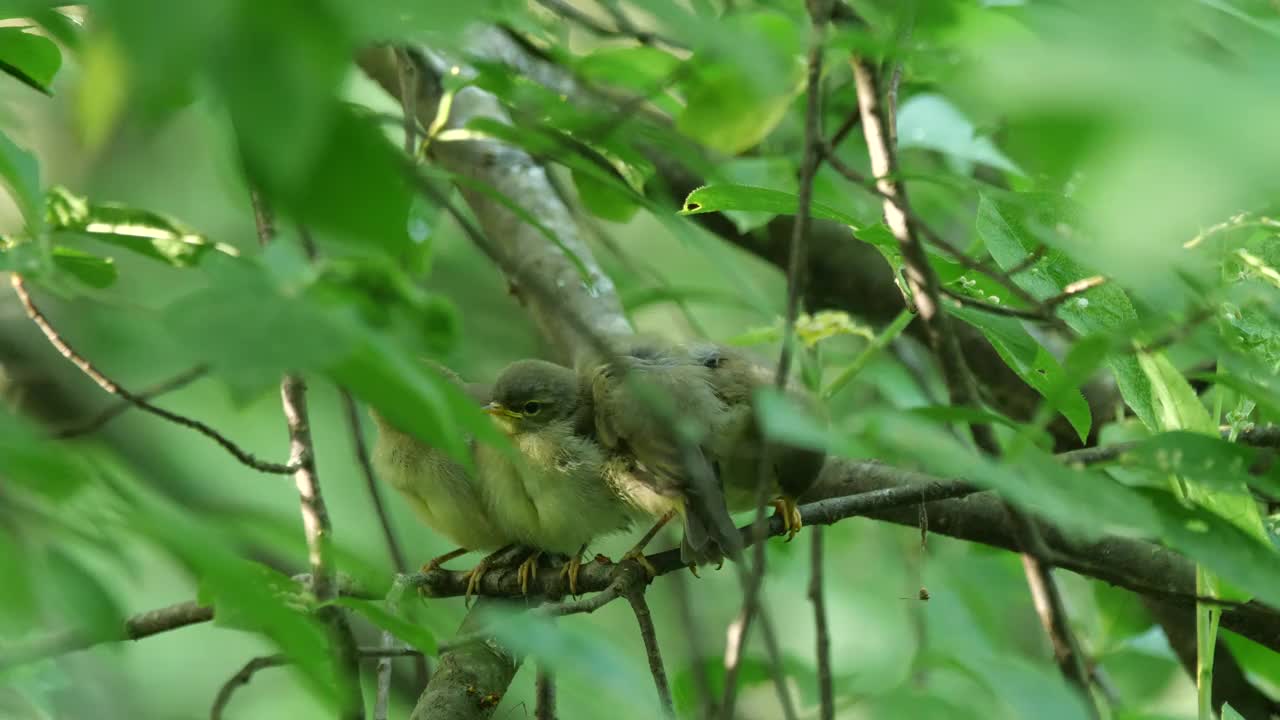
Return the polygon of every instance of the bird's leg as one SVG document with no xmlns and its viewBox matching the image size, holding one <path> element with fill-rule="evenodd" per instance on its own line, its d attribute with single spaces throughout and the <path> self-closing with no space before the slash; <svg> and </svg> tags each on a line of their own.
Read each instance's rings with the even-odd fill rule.
<svg viewBox="0 0 1280 720">
<path fill-rule="evenodd" d="M 570 556 L 566 563 L 561 567 L 561 577 L 567 577 L 571 596 L 578 597 L 577 586 L 577 581 L 582 563 L 582 555 L 585 553 L 587 545 L 583 544 L 576 554 Z"/>
<path fill-rule="evenodd" d="M 513 545 L 507 545 L 481 559 L 477 565 L 464 576 L 467 580 L 467 587 L 464 597 L 464 606 L 469 607 L 472 597 L 476 592 L 483 577 L 499 559 L 504 557 L 512 551 Z"/>
<path fill-rule="evenodd" d="M 651 577 L 656 577 L 658 573 L 656 569 L 644 554 L 644 550 L 647 545 L 666 524 L 677 514 L 672 510 L 663 515 L 655 524 L 636 544 L 621 557 L 620 561 L 632 560 L 640 564 Z"/>
<path fill-rule="evenodd" d="M 536 579 L 538 563 L 543 554 L 542 550 L 533 550 L 531 554 L 518 566 L 518 578 L 520 582 L 522 593 L 527 595 L 529 582 Z"/>
<path fill-rule="evenodd" d="M 467 548 L 460 547 L 456 549 L 436 557 L 432 559 L 421 567 L 420 572 L 424 574 L 429 573 L 437 569 L 444 563 L 461 556 L 469 552 Z"/>
<path fill-rule="evenodd" d="M 787 536 L 787 542 L 790 542 L 803 526 L 803 521 L 795 499 L 787 495 L 782 495 L 771 503 L 783 520 Z"/>
</svg>

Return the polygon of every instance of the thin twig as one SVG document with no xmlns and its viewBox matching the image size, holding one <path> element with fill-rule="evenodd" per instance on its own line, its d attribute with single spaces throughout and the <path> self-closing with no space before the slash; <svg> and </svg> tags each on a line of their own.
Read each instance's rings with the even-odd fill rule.
<svg viewBox="0 0 1280 720">
<path fill-rule="evenodd" d="M 815 652 L 817 659 L 817 675 L 820 703 L 820 720 L 834 720 L 835 705 L 831 667 L 830 642 L 823 583 L 823 546 L 824 530 L 821 526 L 810 529 L 811 555 L 810 582 L 808 589 L 808 595 L 814 609 L 816 643 Z"/>
<path fill-rule="evenodd" d="M 811 0 L 809 8 L 813 33 L 807 59 L 806 106 L 803 155 L 800 175 L 797 213 L 790 241 L 786 310 L 782 338 L 782 347 L 773 382 L 779 390 L 786 387 L 790 372 L 795 343 L 794 328 L 803 291 L 814 177 L 822 158 L 819 148 L 822 140 L 821 114 L 822 102 L 821 82 L 823 49 L 828 9 L 818 7 L 824 3 Z M 720 710 L 722 719 L 731 720 L 734 714 L 741 655 L 754 617 L 759 610 L 759 595 L 766 570 L 765 533 L 771 464 L 770 450 L 767 444 L 761 454 L 756 485 L 753 539 L 756 543 L 750 572 L 745 574 L 743 607 L 725 654 L 725 684 Z M 775 683 L 787 718 L 794 715 L 785 683 Z M 775 651 L 774 643 L 767 643 L 775 679 L 781 678 L 780 660 Z"/>
<path fill-rule="evenodd" d="M 393 530 L 381 491 L 374 472 L 362 427 L 358 405 L 349 391 L 344 388 L 341 392 L 345 408 L 347 424 L 351 435 L 355 455 L 365 481 L 367 490 L 375 511 L 393 567 L 397 573 L 403 574 L 408 571 L 408 565 L 398 540 Z"/>
<path fill-rule="evenodd" d="M 957 337 L 940 305 L 940 283 L 913 228 L 907 218 L 910 205 L 905 186 L 894 179 L 897 168 L 894 146 L 890 143 L 875 70 L 863 59 L 855 56 L 850 58 L 863 119 L 862 124 L 872 168 L 880 192 L 897 200 L 883 202 L 884 219 L 897 240 L 903 257 L 907 277 L 931 346 L 942 367 L 952 403 L 958 406 L 977 406 L 978 394 L 976 379 L 968 368 Z M 1078 687 L 1094 718 L 1100 717 L 1089 688 L 1089 679 L 1048 560 L 1049 551 L 1034 520 L 1006 502 L 1005 510 L 1023 555 L 1023 562 L 1033 599 L 1055 648 L 1055 655 L 1066 678 Z M 983 453 L 999 457 L 1000 449 L 991 426 L 984 423 L 970 423 L 970 429 L 975 443 Z"/>
<path fill-rule="evenodd" d="M 539 664 L 536 675 L 535 686 L 535 720 L 556 720 L 556 689 L 554 677 L 547 668 Z"/>
<path fill-rule="evenodd" d="M 661 652 L 657 639 L 656 632 L 650 611 L 642 591 L 628 593 L 627 597 L 637 621 L 642 639 L 644 643 L 649 666 L 655 685 L 659 701 L 664 717 L 675 718 L 674 706 Z"/>
<path fill-rule="evenodd" d="M 293 465 L 273 463 L 260 460 L 205 423 L 155 406 L 142 396 L 129 391 L 104 374 L 88 360 L 71 347 L 34 303 L 21 275 L 11 274 L 11 283 L 26 313 L 60 354 L 72 363 L 106 392 L 119 397 L 138 408 L 174 423 L 194 430 L 214 440 L 243 464 L 261 472 L 280 474 L 291 474 L 295 469 Z"/>
<path fill-rule="evenodd" d="M 610 8 L 610 13 L 618 27 L 609 27 L 564 0 L 536 0 L 538 4 L 564 19 L 574 23 L 594 34 L 603 37 L 632 39 L 644 45 L 652 46 L 658 43 L 677 49 L 688 49 L 682 43 L 652 32 L 638 29 L 623 16 L 619 17 L 620 13 L 614 13 Z"/>
<path fill-rule="evenodd" d="M 64 439 L 85 435 L 96 431 L 129 409 L 135 406 L 133 402 L 126 400 L 121 400 L 83 423 L 57 431 L 53 437 Z M 184 387 L 207 374 L 208 366 L 198 365 L 170 379 L 139 392 L 138 397 L 148 400 Z"/>
<path fill-rule="evenodd" d="M 319 604 L 315 615 L 328 629 L 335 656 L 335 673 L 339 681 L 340 717 L 349 720 L 364 720 L 364 706 L 361 694 L 357 647 L 355 639 L 345 614 L 330 602 L 339 596 L 333 557 L 332 528 L 319 483 L 306 399 L 306 384 L 296 374 L 286 374 L 280 383 L 281 401 L 289 437 L 290 466 L 295 468 L 293 476 L 298 491 L 307 547 L 310 576 L 309 588 Z M 274 226 L 270 207 L 255 189 L 251 194 L 260 243 L 265 246 L 274 239 Z"/>
<path fill-rule="evenodd" d="M 226 707 L 235 692 L 249 683 L 257 672 L 261 670 L 290 664 L 290 660 L 285 655 L 278 654 L 253 658 L 222 685 L 216 695 L 210 711 L 210 720 L 221 720 Z M 421 652 L 411 648 L 363 648 L 358 650 L 358 655 L 363 658 L 377 658 L 381 661 L 399 657 L 422 657 Z"/>
</svg>

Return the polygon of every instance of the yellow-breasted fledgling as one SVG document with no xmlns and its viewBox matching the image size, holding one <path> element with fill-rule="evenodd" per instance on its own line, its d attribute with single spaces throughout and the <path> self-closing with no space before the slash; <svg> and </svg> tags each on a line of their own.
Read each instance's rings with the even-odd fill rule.
<svg viewBox="0 0 1280 720">
<path fill-rule="evenodd" d="M 574 370 L 541 360 L 520 360 L 504 369 L 493 386 L 491 402 L 484 408 L 511 439 L 518 452 L 516 459 L 496 448 L 478 446 L 477 461 L 482 473 L 492 519 L 521 543 L 536 550 L 518 569 L 523 589 L 527 590 L 528 581 L 536 575 L 538 559 L 544 550 L 570 556 L 563 570 L 574 594 L 583 551 L 590 540 L 629 528 L 641 514 L 617 493 L 604 476 L 606 453 L 590 436 L 591 408 Z"/>
</svg>

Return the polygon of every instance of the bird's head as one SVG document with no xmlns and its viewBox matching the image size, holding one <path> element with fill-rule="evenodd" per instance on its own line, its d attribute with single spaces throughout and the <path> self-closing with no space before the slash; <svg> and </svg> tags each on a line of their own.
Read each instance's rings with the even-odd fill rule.
<svg viewBox="0 0 1280 720">
<path fill-rule="evenodd" d="M 577 376 L 571 369 L 540 360 L 522 360 L 511 364 L 501 372 L 492 390 L 492 401 L 483 408 L 507 433 L 513 435 L 536 431 L 552 423 L 572 417 L 578 408 L 579 392 Z"/>
</svg>

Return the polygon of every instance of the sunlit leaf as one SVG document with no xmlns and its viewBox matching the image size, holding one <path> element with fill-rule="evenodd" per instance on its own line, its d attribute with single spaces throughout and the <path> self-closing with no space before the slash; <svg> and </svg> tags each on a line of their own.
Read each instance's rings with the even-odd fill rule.
<svg viewBox="0 0 1280 720">
<path fill-rule="evenodd" d="M 33 154 L 15 145 L 6 134 L 0 132 L 0 175 L 15 203 L 21 211 L 29 233 L 35 234 L 42 228 L 41 193 L 38 161 Z"/>
</svg>

